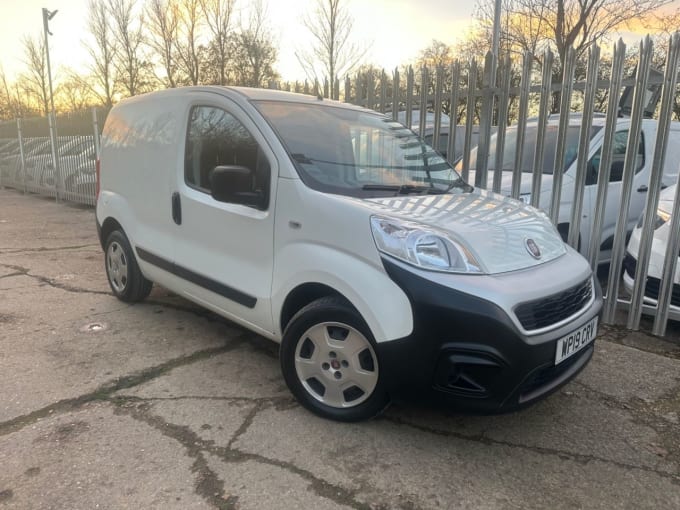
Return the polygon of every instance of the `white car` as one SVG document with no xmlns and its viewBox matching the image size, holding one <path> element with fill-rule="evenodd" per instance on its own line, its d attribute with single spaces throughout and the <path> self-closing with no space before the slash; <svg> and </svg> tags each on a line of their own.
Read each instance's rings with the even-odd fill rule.
<svg viewBox="0 0 680 510">
<path fill-rule="evenodd" d="M 302 405 L 324 417 L 347 421 L 368 418 L 381 412 L 393 397 L 432 398 L 461 410 L 504 411 L 528 405 L 571 380 L 591 359 L 603 297 L 586 259 L 565 245 L 545 215 L 519 201 L 469 187 L 443 158 L 402 125 L 378 113 L 343 103 L 279 91 L 220 87 L 189 87 L 162 91 L 123 100 L 110 111 L 103 131 L 96 217 L 108 280 L 113 293 L 123 301 L 140 301 L 150 293 L 152 281 L 278 343 L 284 380 Z"/>
<path fill-rule="evenodd" d="M 644 293 L 644 302 L 650 305 L 656 306 L 659 295 L 668 239 L 671 225 L 670 221 L 673 208 L 676 184 L 661 191 L 655 220 L 651 254 L 649 261 L 648 276 Z M 628 292 L 632 293 L 633 289 L 642 230 L 642 215 L 630 238 L 623 264 L 624 269 L 623 278 L 624 286 Z M 674 284 L 671 301 L 671 318 L 680 320 L 680 264 L 678 264 L 673 280 Z"/>
<path fill-rule="evenodd" d="M 600 263 L 610 261 L 622 190 L 622 177 L 630 123 L 630 119 L 621 118 L 617 120 L 606 207 L 600 243 Z M 594 213 L 598 209 L 597 198 L 597 181 L 605 129 L 606 117 L 597 114 L 592 123 L 579 241 L 579 251 L 587 255 L 593 235 L 591 231 Z M 628 217 L 627 233 L 632 231 L 644 207 L 653 158 L 658 122 L 652 119 L 643 119 L 642 132 L 637 152 L 637 157 Z M 571 113 L 567 136 L 558 224 L 559 233 L 566 240 L 568 232 L 574 195 L 579 137 L 582 115 Z M 539 207 L 548 212 L 551 203 L 554 166 L 560 115 L 550 117 L 546 128 Z M 520 197 L 527 203 L 531 203 L 532 171 L 538 128 L 537 119 L 527 122 L 521 165 L 522 174 Z M 665 166 L 663 172 L 663 181 L 668 184 L 676 182 L 680 157 L 680 122 L 672 122 L 668 134 L 669 140 Z M 517 126 L 507 128 L 504 151 L 501 193 L 510 195 L 516 154 Z M 488 190 L 492 184 L 496 146 L 496 135 L 491 137 L 489 163 Z M 477 149 L 471 155 L 470 169 L 476 169 Z M 462 161 L 457 164 L 456 169 L 462 172 Z M 469 180 L 474 183 L 474 172 L 470 172 Z"/>
<path fill-rule="evenodd" d="M 65 189 L 70 191 L 76 178 L 82 173 L 88 171 L 94 174 L 95 166 L 95 150 L 93 136 L 80 136 L 78 137 L 60 137 L 58 144 L 57 157 L 59 158 L 61 179 L 64 184 Z M 26 166 L 27 172 L 38 185 L 43 186 L 54 187 L 56 182 L 56 175 L 52 157 L 51 146 L 48 142 L 39 153 L 32 154 L 26 158 Z"/>
</svg>

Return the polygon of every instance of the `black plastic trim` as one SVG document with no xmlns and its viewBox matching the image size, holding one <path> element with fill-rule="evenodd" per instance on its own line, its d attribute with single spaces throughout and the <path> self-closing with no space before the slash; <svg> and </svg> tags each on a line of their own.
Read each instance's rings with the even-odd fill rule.
<svg viewBox="0 0 680 510">
<path fill-rule="evenodd" d="M 138 256 L 142 260 L 158 267 L 181 278 L 222 296 L 248 308 L 254 308 L 257 302 L 256 298 L 240 291 L 178 265 L 164 258 L 149 252 L 137 246 L 135 248 Z"/>
<path fill-rule="evenodd" d="M 171 199 L 172 207 L 172 216 L 173 220 L 177 225 L 181 225 L 182 221 L 182 216 L 181 201 L 179 192 L 174 192 Z"/>
<path fill-rule="evenodd" d="M 377 351 L 385 386 L 393 399 L 442 405 L 461 411 L 488 413 L 506 412 L 524 407 L 553 392 L 573 378 L 587 364 L 592 354 L 592 347 L 574 356 L 573 366 L 566 361 L 564 367 L 554 368 L 556 340 L 598 315 L 602 306 L 602 296 L 598 281 L 594 282 L 595 299 L 589 309 L 574 322 L 530 338 L 520 331 L 507 313 L 496 303 L 426 279 L 402 265 L 384 257 L 382 261 L 388 275 L 404 291 L 412 304 L 414 331 L 407 337 L 377 344 Z M 541 374 L 548 374 L 544 379 L 536 379 Z"/>
</svg>

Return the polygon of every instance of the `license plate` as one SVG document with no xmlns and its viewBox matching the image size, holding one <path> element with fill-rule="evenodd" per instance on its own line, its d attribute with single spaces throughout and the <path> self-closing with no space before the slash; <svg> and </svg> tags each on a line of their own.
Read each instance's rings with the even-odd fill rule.
<svg viewBox="0 0 680 510">
<path fill-rule="evenodd" d="M 595 339 L 597 328 L 597 316 L 590 321 L 578 329 L 567 335 L 557 340 L 557 344 L 555 360 L 555 366 L 583 349 Z"/>
</svg>

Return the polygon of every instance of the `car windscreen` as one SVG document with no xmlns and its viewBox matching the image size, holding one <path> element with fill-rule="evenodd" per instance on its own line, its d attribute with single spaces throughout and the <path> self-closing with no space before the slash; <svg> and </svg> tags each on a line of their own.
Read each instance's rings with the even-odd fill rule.
<svg viewBox="0 0 680 510">
<path fill-rule="evenodd" d="M 388 194 L 417 192 L 430 193 L 440 193 L 452 190 L 467 191 L 468 187 L 442 156 L 418 138 L 412 131 L 401 124 L 377 113 L 334 105 L 284 102 L 280 101 L 257 101 L 256 105 L 278 134 L 289 154 L 303 182 L 310 187 L 319 191 L 359 197 L 382 196 Z"/>
<path fill-rule="evenodd" d="M 558 125 L 549 125 L 546 127 L 542 163 L 542 173 L 552 175 L 554 171 L 558 137 Z M 526 128 L 521 161 L 521 171 L 532 174 L 537 140 L 537 127 L 533 125 Z M 505 142 L 504 144 L 502 170 L 511 172 L 514 168 L 517 150 L 517 137 L 518 133 L 516 125 L 507 129 Z M 564 157 L 562 171 L 566 171 L 576 159 L 578 152 L 580 126 L 570 126 L 567 131 L 565 156 Z M 495 134 L 490 139 L 489 152 L 489 170 L 495 170 L 495 163 L 497 138 Z M 470 169 L 476 169 L 477 163 L 477 147 L 470 154 Z M 590 134 L 591 139 L 602 127 L 599 126 L 592 126 Z M 455 166 L 458 171 L 462 171 L 462 160 Z"/>
</svg>

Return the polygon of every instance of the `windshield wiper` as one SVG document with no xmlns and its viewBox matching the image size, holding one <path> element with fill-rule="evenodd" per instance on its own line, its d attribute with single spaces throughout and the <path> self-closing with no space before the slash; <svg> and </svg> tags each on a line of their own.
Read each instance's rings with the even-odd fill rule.
<svg viewBox="0 0 680 510">
<path fill-rule="evenodd" d="M 389 191 L 393 191 L 397 194 L 416 194 L 423 193 L 435 195 L 436 194 L 444 194 L 449 190 L 429 186 L 407 185 L 408 184 L 399 185 L 377 184 L 367 184 L 361 187 L 364 190 Z"/>
</svg>

